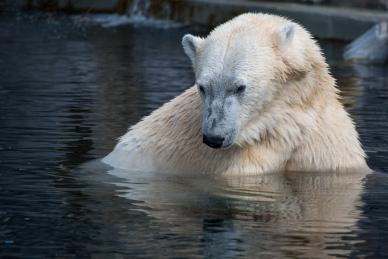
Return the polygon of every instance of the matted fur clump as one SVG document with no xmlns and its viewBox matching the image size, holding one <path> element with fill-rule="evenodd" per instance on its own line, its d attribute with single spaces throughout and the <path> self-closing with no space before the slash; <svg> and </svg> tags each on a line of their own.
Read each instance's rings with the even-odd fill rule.
<svg viewBox="0 0 388 259">
<path fill-rule="evenodd" d="M 361 147 L 353 122 L 339 101 L 335 81 L 330 74 L 325 60 L 317 44 L 303 27 L 282 17 L 272 15 L 247 13 L 239 16 L 217 27 L 205 38 L 185 35 L 182 41 L 184 51 L 192 62 L 196 80 L 195 85 L 158 109 L 135 125 L 122 137 L 115 148 L 103 161 L 115 167 L 127 169 L 185 171 L 214 174 L 255 174 L 272 171 L 334 171 L 367 170 L 364 151 Z"/>
</svg>

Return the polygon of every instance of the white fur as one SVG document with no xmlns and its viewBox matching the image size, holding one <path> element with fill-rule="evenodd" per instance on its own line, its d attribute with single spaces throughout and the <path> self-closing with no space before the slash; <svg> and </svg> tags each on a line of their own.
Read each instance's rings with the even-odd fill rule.
<svg viewBox="0 0 388 259">
<path fill-rule="evenodd" d="M 241 83 L 247 86 L 243 97 L 239 102 L 236 115 L 228 119 L 228 126 L 223 122 L 215 126 L 220 132 L 239 131 L 233 138 L 234 145 L 228 149 L 212 149 L 203 144 L 201 126 L 206 108 L 195 85 L 136 124 L 123 136 L 113 152 L 102 161 L 117 167 L 130 168 L 134 157 L 144 157 L 151 162 L 153 168 L 170 170 L 203 172 L 207 173 L 250 174 L 281 170 L 314 171 L 333 171 L 368 170 L 365 160 L 365 154 L 361 147 L 352 121 L 339 101 L 334 79 L 330 75 L 327 65 L 317 44 L 303 27 L 282 17 L 264 14 L 243 14 L 216 28 L 204 39 L 189 35 L 184 36 L 182 43 L 186 53 L 192 61 L 197 83 L 204 85 L 218 96 L 218 101 L 226 101 L 228 90 Z"/>
</svg>

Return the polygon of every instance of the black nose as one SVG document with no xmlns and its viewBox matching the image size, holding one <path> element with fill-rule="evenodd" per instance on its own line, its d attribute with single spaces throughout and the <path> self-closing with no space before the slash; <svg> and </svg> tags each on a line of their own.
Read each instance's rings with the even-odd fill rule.
<svg viewBox="0 0 388 259">
<path fill-rule="evenodd" d="M 218 136 L 203 135 L 203 143 L 204 143 L 210 147 L 214 148 L 218 148 L 222 147 L 224 139 L 224 137 Z"/>
</svg>

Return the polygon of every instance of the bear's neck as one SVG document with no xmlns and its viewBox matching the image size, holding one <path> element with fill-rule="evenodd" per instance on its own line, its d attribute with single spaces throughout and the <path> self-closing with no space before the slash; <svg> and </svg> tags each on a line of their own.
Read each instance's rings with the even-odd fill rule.
<svg viewBox="0 0 388 259">
<path fill-rule="evenodd" d="M 357 133 L 351 119 L 340 102 L 334 78 L 329 73 L 326 65 L 316 65 L 314 69 L 303 77 L 293 80 L 289 80 L 267 105 L 256 114 L 244 128 L 240 135 L 239 144 L 242 148 L 248 148 L 254 146 L 264 147 L 268 150 L 281 154 L 284 164 L 284 169 L 293 170 L 332 170 L 362 168 L 368 168 L 365 162 L 365 154 L 360 144 Z"/>
<path fill-rule="evenodd" d="M 335 81 L 326 66 L 317 66 L 302 80 L 291 83 L 290 87 L 298 97 L 285 103 L 288 107 L 288 111 L 284 115 L 289 117 L 287 124 L 283 124 L 288 130 L 280 136 L 274 136 L 278 139 L 293 139 L 293 141 L 283 141 L 279 142 L 284 145 L 289 145 L 291 154 L 285 169 L 290 170 L 334 171 L 341 170 L 341 171 L 368 168 L 365 162 L 365 154 L 360 144 L 358 134 L 350 117 L 339 100 L 339 91 L 336 87 Z M 284 123 L 280 121 L 279 125 Z"/>
<path fill-rule="evenodd" d="M 243 147 L 261 144 L 281 146 L 285 148 L 292 149 L 299 145 L 302 140 L 309 131 L 316 126 L 327 103 L 339 106 L 337 90 L 335 86 L 335 82 L 325 66 L 316 66 L 313 70 L 302 77 L 294 78 L 289 79 L 279 90 L 272 99 L 253 115 L 251 120 L 244 126 L 237 143 L 239 146 Z"/>
</svg>

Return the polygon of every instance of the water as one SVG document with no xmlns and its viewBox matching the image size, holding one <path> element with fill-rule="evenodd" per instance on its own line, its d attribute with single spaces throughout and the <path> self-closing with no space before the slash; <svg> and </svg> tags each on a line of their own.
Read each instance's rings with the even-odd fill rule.
<svg viewBox="0 0 388 259">
<path fill-rule="evenodd" d="M 358 175 L 276 174 L 253 177 L 210 179 L 200 176 L 177 176 L 112 170 L 92 160 L 106 155 L 129 126 L 190 86 L 193 81 L 190 65 L 179 44 L 183 33 L 205 33 L 187 26 L 111 26 L 107 28 L 75 18 L 40 14 L 30 15 L 17 15 L 0 17 L 0 253 L 2 257 L 42 258 L 48 257 L 107 258 L 162 257 L 237 258 L 313 258 L 346 257 L 387 258 L 388 254 L 388 133 L 388 79 L 385 67 L 351 67 L 343 64 L 340 59 L 342 43 L 322 43 L 343 92 L 343 101 L 357 123 L 362 142 L 369 156 L 368 163 L 377 172 L 365 177 Z M 86 20 L 97 20 L 86 16 Z"/>
</svg>

